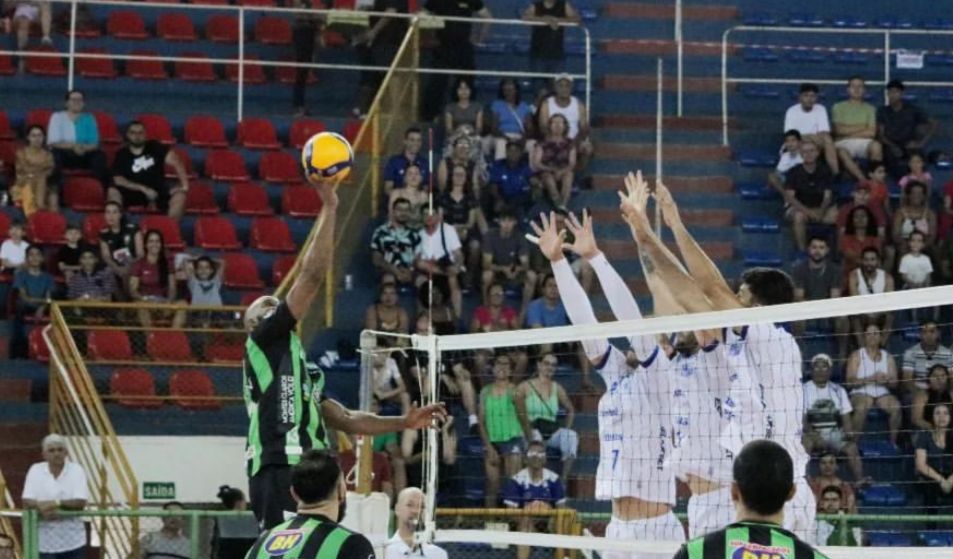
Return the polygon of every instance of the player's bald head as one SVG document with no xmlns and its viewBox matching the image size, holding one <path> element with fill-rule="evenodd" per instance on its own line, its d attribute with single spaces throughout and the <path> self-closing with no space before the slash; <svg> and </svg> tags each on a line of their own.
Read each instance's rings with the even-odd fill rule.
<svg viewBox="0 0 953 559">
<path fill-rule="evenodd" d="M 265 295 L 258 298 L 249 305 L 244 314 L 243 323 L 246 330 L 250 332 L 256 328 L 259 323 L 276 309 L 281 302 L 277 297 Z"/>
</svg>

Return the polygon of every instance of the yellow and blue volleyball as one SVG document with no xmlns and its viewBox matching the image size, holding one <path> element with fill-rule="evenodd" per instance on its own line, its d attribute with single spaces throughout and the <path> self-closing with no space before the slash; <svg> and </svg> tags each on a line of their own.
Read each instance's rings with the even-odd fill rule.
<svg viewBox="0 0 953 559">
<path fill-rule="evenodd" d="M 321 132 L 311 137 L 303 147 L 301 155 L 301 160 L 305 176 L 312 180 L 318 180 L 334 178 L 340 180 L 345 178 L 349 175 L 354 159 L 353 150 L 349 142 L 342 135 L 332 132 Z"/>
</svg>

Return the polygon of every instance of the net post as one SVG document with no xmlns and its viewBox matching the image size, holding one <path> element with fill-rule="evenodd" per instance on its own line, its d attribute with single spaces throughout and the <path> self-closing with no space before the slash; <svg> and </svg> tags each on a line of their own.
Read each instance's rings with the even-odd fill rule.
<svg viewBox="0 0 953 559">
<path fill-rule="evenodd" d="M 200 518 L 199 511 L 189 511 L 190 518 L 189 519 L 189 528 L 190 532 L 189 536 L 191 557 L 196 558 L 201 556 L 200 553 L 201 549 L 199 537 L 200 527 Z"/>
<path fill-rule="evenodd" d="M 360 340 L 360 370 L 359 403 L 360 409 L 365 411 L 371 409 L 372 395 L 373 354 L 377 347 L 377 336 L 371 332 L 366 330 L 361 333 Z M 356 489 L 359 494 L 366 495 L 371 492 L 372 484 L 373 448 L 373 437 L 369 435 L 358 435 L 356 442 L 355 455 L 357 459 Z"/>
<path fill-rule="evenodd" d="M 426 431 L 428 435 L 423 449 L 426 457 L 424 479 L 426 483 L 425 494 L 425 517 L 424 530 L 420 537 L 421 542 L 432 542 L 436 528 L 436 508 L 437 472 L 439 455 L 437 451 L 438 445 L 437 438 L 439 434 L 439 425 L 433 426 Z M 426 340 L 426 348 L 428 355 L 428 370 L 429 390 L 423 394 L 424 404 L 436 402 L 437 378 L 440 358 L 438 336 L 431 334 Z"/>
</svg>

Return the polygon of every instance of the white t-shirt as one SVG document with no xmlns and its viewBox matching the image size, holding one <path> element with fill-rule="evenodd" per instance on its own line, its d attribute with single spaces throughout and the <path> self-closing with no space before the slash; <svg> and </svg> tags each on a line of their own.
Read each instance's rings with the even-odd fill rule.
<svg viewBox="0 0 953 559">
<path fill-rule="evenodd" d="M 0 259 L 8 261 L 13 267 L 19 267 L 25 262 L 26 252 L 30 245 L 27 241 L 23 240 L 16 244 L 12 239 L 6 239 L 0 246 Z"/>
<path fill-rule="evenodd" d="M 392 358 L 388 357 L 382 369 L 373 367 L 373 377 L 376 388 L 386 391 L 393 390 L 396 386 L 397 380 L 400 379 L 400 371 L 397 362 Z"/>
<path fill-rule="evenodd" d="M 791 152 L 785 151 L 783 146 L 779 152 L 779 158 L 776 170 L 780 173 L 785 173 L 795 166 L 803 163 L 803 158 L 799 152 Z"/>
<path fill-rule="evenodd" d="M 448 553 L 437 545 L 427 543 L 417 548 L 411 549 L 400 536 L 399 530 L 387 543 L 384 559 L 397 559 L 414 558 L 437 559 L 448 559 Z"/>
<path fill-rule="evenodd" d="M 788 109 L 785 116 L 783 132 L 793 129 L 797 130 L 803 135 L 812 135 L 825 132 L 830 132 L 830 127 L 828 115 L 825 107 L 820 104 L 815 104 L 810 111 L 805 111 L 799 102 Z"/>
<path fill-rule="evenodd" d="M 441 222 L 441 228 L 436 230 L 436 227 L 431 235 L 425 228 L 420 230 L 420 240 L 415 250 L 415 256 L 419 257 L 425 260 L 438 260 L 444 256 L 448 256 L 453 257 L 453 252 L 462 248 L 461 242 L 455 228 L 445 223 Z M 441 230 L 443 231 L 443 240 L 441 237 Z M 446 250 L 444 250 L 444 242 L 446 246 Z"/>
<path fill-rule="evenodd" d="M 853 409 L 847 391 L 841 386 L 829 380 L 823 388 L 818 386 L 812 380 L 804 383 L 803 388 L 804 408 L 807 415 L 807 422 L 815 429 L 820 431 L 837 428 L 843 415 L 851 413 Z"/>
<path fill-rule="evenodd" d="M 30 467 L 25 480 L 22 498 L 37 501 L 89 500 L 86 476 L 84 470 L 79 464 L 67 461 L 58 477 L 53 477 L 46 462 L 35 463 Z M 44 553 L 61 553 L 77 549 L 86 545 L 86 533 L 83 521 L 79 518 L 71 517 L 54 520 L 40 520 L 38 528 L 39 552 Z"/>
<path fill-rule="evenodd" d="M 909 253 L 902 257 L 899 268 L 899 273 L 913 283 L 919 285 L 924 283 L 933 271 L 932 263 L 929 257 L 922 253 L 917 255 Z"/>
</svg>

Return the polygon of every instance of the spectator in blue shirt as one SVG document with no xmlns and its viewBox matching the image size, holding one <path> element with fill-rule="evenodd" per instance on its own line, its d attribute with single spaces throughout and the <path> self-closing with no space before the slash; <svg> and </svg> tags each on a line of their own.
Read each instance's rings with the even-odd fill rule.
<svg viewBox="0 0 953 559">
<path fill-rule="evenodd" d="M 420 170 L 422 177 L 422 184 L 427 184 L 429 179 L 429 167 L 427 159 L 421 154 L 422 142 L 422 132 L 420 128 L 410 127 L 405 131 L 404 140 L 404 148 L 402 152 L 389 158 L 384 170 L 384 200 L 387 200 L 392 190 L 404 186 L 404 174 L 409 164 L 416 164 Z"/>
<path fill-rule="evenodd" d="M 553 274 L 547 274 L 542 280 L 542 296 L 530 302 L 527 308 L 525 323 L 529 328 L 544 328 L 570 325 L 566 311 L 560 299 L 556 282 Z"/>
<path fill-rule="evenodd" d="M 563 483 L 555 472 L 545 468 L 546 458 L 546 449 L 542 442 L 534 441 L 529 444 L 525 455 L 527 467 L 520 471 L 508 481 L 502 493 L 503 502 L 507 507 L 539 512 L 549 511 L 554 508 L 563 506 L 566 501 L 566 492 Z M 548 531 L 546 526 L 554 517 L 535 517 L 526 516 L 519 519 L 519 530 L 523 532 Z M 529 547 L 521 546 L 517 552 L 518 559 L 528 559 L 530 552 Z"/>
<path fill-rule="evenodd" d="M 498 212 L 504 207 L 509 207 L 515 210 L 520 217 L 532 203 L 539 188 L 539 182 L 529 165 L 528 158 L 524 156 L 523 143 L 518 140 L 509 140 L 506 144 L 506 158 L 497 160 L 490 169 L 489 178 L 489 192 L 493 202 L 494 213 Z"/>
<path fill-rule="evenodd" d="M 63 169 L 84 169 L 90 171 L 104 186 L 110 182 L 105 152 L 101 150 L 98 126 L 93 114 L 85 111 L 85 98 L 82 92 L 74 89 L 68 92 L 65 97 L 66 110 L 53 113 L 47 127 L 47 144 L 52 150 L 56 166 L 56 172 L 61 173 Z"/>
<path fill-rule="evenodd" d="M 41 318 L 46 314 L 54 286 L 53 277 L 42 269 L 44 258 L 43 251 L 37 246 L 30 246 L 26 251 L 26 265 L 14 274 L 13 288 L 17 295 L 10 342 L 10 358 L 27 358 L 27 340 L 25 326 L 25 318 L 30 315 Z"/>
<path fill-rule="evenodd" d="M 524 140 L 535 136 L 534 119 L 534 110 L 529 104 L 521 100 L 521 92 L 517 81 L 512 78 L 505 78 L 500 81 L 497 99 L 491 104 L 490 109 L 492 116 L 492 132 L 495 139 L 495 159 L 503 159 L 506 155 L 507 143 L 512 140 Z"/>
</svg>

